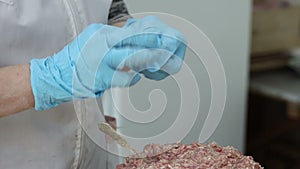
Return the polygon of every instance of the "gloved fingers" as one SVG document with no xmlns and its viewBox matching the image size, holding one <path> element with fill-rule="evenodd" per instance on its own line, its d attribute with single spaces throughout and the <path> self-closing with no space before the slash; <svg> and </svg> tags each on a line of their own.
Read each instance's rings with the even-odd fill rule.
<svg viewBox="0 0 300 169">
<path fill-rule="evenodd" d="M 160 48 L 164 49 L 168 51 L 173 54 L 175 54 L 176 50 L 182 45 L 182 41 L 181 41 L 176 37 L 164 35 L 163 34 L 161 38 L 162 46 Z"/>
<path fill-rule="evenodd" d="M 184 59 L 186 52 L 187 48 L 187 44 L 185 43 L 181 43 L 175 53 L 175 55 L 183 60 L 184 60 Z"/>
<path fill-rule="evenodd" d="M 131 46 L 135 46 L 143 48 L 156 48 L 165 49 L 170 51 L 174 51 L 179 45 L 179 44 L 183 42 L 183 37 L 178 37 L 175 33 L 173 34 L 169 32 L 165 33 L 159 33 L 160 29 L 158 28 L 150 28 L 155 30 L 151 31 L 142 31 L 144 32 L 133 31 L 131 32 L 136 32 L 131 34 L 120 36 L 119 36 L 115 39 L 118 39 L 117 44 L 114 40 L 114 43 L 110 42 L 110 47 L 118 47 Z"/>
<path fill-rule="evenodd" d="M 111 49 L 105 57 L 106 60 L 110 67 L 120 70 L 124 68 L 125 66 L 137 72 L 147 69 L 150 71 L 154 72 L 160 69 L 168 60 L 173 54 L 165 50 L 159 49 L 138 49 L 130 47 L 127 47 L 123 48 L 115 48 Z"/>
<path fill-rule="evenodd" d="M 110 44 L 110 47 L 117 47 L 134 46 L 142 48 L 157 48 L 169 50 L 171 52 L 175 50 L 182 42 L 181 38 L 175 36 L 168 33 L 164 34 L 162 33 L 152 32 L 148 32 L 144 31 L 146 32 L 136 33 L 132 34 L 127 37 L 122 39 L 120 37 L 118 42 L 114 44 Z"/>
<path fill-rule="evenodd" d="M 98 35 L 102 35 L 102 38 L 105 38 L 106 43 L 108 48 L 116 47 L 131 46 L 138 46 L 146 48 L 153 48 L 159 46 L 160 44 L 159 38 L 160 34 L 155 33 L 151 33 L 143 31 L 141 28 L 130 28 L 132 27 L 124 28 L 126 27 L 121 28 L 113 26 L 108 25 L 104 25 L 97 33 Z"/>
<path fill-rule="evenodd" d="M 131 28 L 118 28 L 118 30 L 112 31 L 109 33 L 109 37 L 107 37 L 107 43 L 109 48 L 116 47 L 132 46 L 136 46 L 146 48 L 157 48 L 161 46 L 160 34 L 158 33 L 141 31 Z"/>
<path fill-rule="evenodd" d="M 172 56 L 170 58 L 165 65 L 162 66 L 161 70 L 162 70 L 168 73 L 169 74 L 173 74 L 177 73 L 180 69 L 182 65 L 185 55 L 186 49 L 186 45 L 182 43 L 175 52 L 176 53 Z"/>
<path fill-rule="evenodd" d="M 165 54 L 159 54 L 162 56 L 157 59 L 160 59 L 159 63 L 160 63 L 160 66 L 164 65 L 167 61 L 168 59 L 165 58 L 170 58 L 171 56 L 175 54 L 178 49 L 178 48 L 182 48 L 183 45 L 184 47 L 184 43 L 176 37 L 164 35 L 165 34 L 147 33 L 143 33 L 138 35 L 133 35 L 132 37 L 125 39 L 116 45 L 115 48 L 120 48 L 129 47 L 133 49 L 140 50 L 144 48 L 149 49 L 153 49 L 152 52 L 156 50 L 166 51 Z M 153 53 L 152 55 L 150 51 L 145 54 L 144 52 L 143 56 L 153 57 Z M 165 59 L 163 62 L 161 59 Z M 157 52 L 158 51 L 154 52 L 157 53 Z"/>
<path fill-rule="evenodd" d="M 134 72 L 127 72 L 116 70 L 113 75 L 112 77 L 111 84 L 112 87 L 126 87 L 135 85 L 141 78 L 141 77 L 138 73 Z"/>
<path fill-rule="evenodd" d="M 177 73 L 180 69 L 182 65 L 186 50 L 186 45 L 182 43 L 178 49 L 176 51 L 174 55 L 170 57 L 170 58 L 166 63 L 166 64 L 162 66 L 160 70 L 156 71 L 151 71 L 147 70 L 147 69 L 140 72 L 140 73 L 144 74 L 145 77 L 149 79 L 156 80 L 161 80 L 165 78 L 171 74 L 173 74 Z"/>
<path fill-rule="evenodd" d="M 169 74 L 161 70 L 159 70 L 155 72 L 151 72 L 147 70 L 144 70 L 139 73 L 142 73 L 146 78 L 159 81 L 160 80 L 162 80 L 169 76 Z"/>
<path fill-rule="evenodd" d="M 147 16 L 145 17 L 140 19 L 132 18 L 128 19 L 128 20 L 125 25 L 124 28 L 131 29 L 133 30 L 134 34 L 139 34 L 146 33 L 151 34 L 151 33 L 160 35 L 160 37 L 171 37 L 176 40 L 181 41 L 185 41 L 184 35 L 179 31 L 171 27 L 162 21 L 159 17 L 153 16 Z M 141 41 L 137 41 L 135 42 L 139 42 Z"/>
<path fill-rule="evenodd" d="M 98 92 L 100 94 L 104 92 L 106 90 L 112 87 L 126 87 L 134 85 L 141 79 L 141 76 L 136 72 L 127 72 L 119 70 L 115 70 L 107 67 L 108 68 L 102 68 L 104 67 L 100 68 L 95 79 L 96 80 L 101 80 L 99 81 L 94 81 L 95 88 L 93 90 L 97 96 Z M 89 83 L 91 84 L 87 84 L 86 86 L 90 86 L 94 83 Z"/>
<path fill-rule="evenodd" d="M 182 33 L 166 24 L 156 16 L 148 16 L 140 19 L 132 18 L 128 19 L 128 20 L 125 25 L 120 31 L 120 32 L 112 34 L 112 37 L 110 41 L 109 39 L 109 45 L 110 47 L 114 46 L 114 45 L 118 47 L 129 46 L 137 46 L 149 48 L 161 48 L 162 43 L 164 38 L 174 38 L 172 39 L 178 41 L 183 41 L 184 37 Z M 165 44 L 168 45 L 168 43 Z"/>
<path fill-rule="evenodd" d="M 131 34 L 130 34 L 124 38 L 123 39 L 119 39 L 118 43 L 115 43 L 114 47 L 135 46 L 143 48 L 160 48 L 162 44 L 161 38 L 161 34 L 157 33 L 145 32 L 136 32 Z"/>
<path fill-rule="evenodd" d="M 158 30 L 162 30 L 167 26 L 159 17 L 151 15 L 140 18 L 132 18 L 128 19 L 125 25 L 124 24 L 124 28 L 132 27 L 133 28 L 136 30 L 142 31 L 149 30 L 149 28 L 155 28 L 159 27 L 160 29 Z M 155 30 L 154 32 L 160 32 L 156 30 Z"/>
<path fill-rule="evenodd" d="M 170 52 L 162 49 L 142 49 L 144 50 L 139 50 L 139 51 L 135 53 L 127 59 L 126 58 L 125 65 L 126 66 L 137 72 L 139 72 L 146 69 L 151 72 L 155 72 L 161 69 L 161 68 L 169 59 L 172 55 Z"/>
<path fill-rule="evenodd" d="M 125 65 L 131 68 L 136 71 L 140 71 L 142 69 L 140 68 L 147 69 L 151 72 L 154 72 L 158 70 L 162 67 L 165 66 L 165 71 L 166 71 L 170 74 L 174 74 L 179 71 L 180 68 L 182 64 L 182 61 L 184 57 L 186 49 L 186 45 L 181 41 L 177 40 L 172 37 L 161 36 L 162 45 L 156 48 L 146 49 L 141 50 L 143 49 L 136 50 L 134 54 L 128 54 L 131 55 L 125 63 Z M 141 64 L 141 61 L 143 61 L 143 64 Z"/>
<path fill-rule="evenodd" d="M 135 50 L 129 47 L 126 47 L 122 48 L 111 48 L 105 56 L 104 59 L 108 66 L 114 70 L 123 70 L 121 69 L 125 68 L 125 62 L 128 57 L 133 54 Z"/>
<path fill-rule="evenodd" d="M 168 37 L 172 37 L 177 40 L 179 41 L 186 42 L 185 37 L 182 32 L 172 27 L 167 24 L 162 20 L 159 17 L 155 16 L 147 16 L 142 19 L 143 21 L 142 25 L 144 25 L 145 29 L 144 31 L 149 32 L 154 32 L 162 34 L 164 36 Z"/>
</svg>

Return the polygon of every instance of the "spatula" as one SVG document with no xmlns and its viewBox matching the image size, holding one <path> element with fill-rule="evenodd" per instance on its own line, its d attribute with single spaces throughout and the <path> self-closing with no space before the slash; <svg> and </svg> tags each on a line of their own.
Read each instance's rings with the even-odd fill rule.
<svg viewBox="0 0 300 169">
<path fill-rule="evenodd" d="M 132 152 L 132 153 L 137 154 L 137 151 L 133 148 L 132 147 L 126 140 L 125 138 L 124 138 L 116 132 L 117 131 L 113 129 L 109 124 L 105 122 L 102 122 L 98 124 L 99 129 L 103 132 L 109 136 L 114 140 L 120 145 L 125 148 L 126 148 Z"/>
</svg>

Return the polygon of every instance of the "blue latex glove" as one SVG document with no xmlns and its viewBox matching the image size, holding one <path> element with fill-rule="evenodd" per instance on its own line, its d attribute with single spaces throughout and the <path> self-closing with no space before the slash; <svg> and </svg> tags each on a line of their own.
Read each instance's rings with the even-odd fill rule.
<svg viewBox="0 0 300 169">
<path fill-rule="evenodd" d="M 153 39 L 157 38 L 158 43 L 149 43 L 147 47 L 153 48 L 157 49 L 151 54 L 156 53 L 156 54 L 150 57 L 142 53 L 136 55 L 136 56 L 126 60 L 127 66 L 136 71 L 144 74 L 147 78 L 155 80 L 161 80 L 165 78 L 170 74 L 174 74 L 179 71 L 186 52 L 186 41 L 184 36 L 182 33 L 166 24 L 157 17 L 153 16 L 149 16 L 141 19 L 137 19 L 133 18 L 129 19 L 124 27 L 130 29 L 144 33 L 141 35 L 134 35 L 138 37 L 136 38 L 127 39 L 131 42 L 125 40 L 124 43 L 133 45 L 137 45 L 141 42 L 153 41 Z M 143 61 L 148 59 L 147 64 L 149 65 L 144 65 Z M 152 37 L 157 34 L 159 36 Z"/>
<path fill-rule="evenodd" d="M 30 61 L 31 75 L 31 83 L 33 92 L 35 99 L 35 110 L 43 110 L 51 108 L 74 99 L 80 99 L 92 97 L 100 97 L 108 89 L 112 87 L 126 87 L 136 84 L 141 78 L 137 72 L 141 72 L 151 79 L 162 79 L 160 69 L 164 67 L 170 69 L 164 72 L 163 78 L 179 70 L 184 54 L 179 52 L 182 55 L 175 62 L 171 59 L 182 44 L 183 39 L 183 35 L 179 32 L 164 24 L 157 17 L 146 17 L 142 19 L 132 19 L 122 28 L 100 24 L 93 24 L 89 26 L 69 44 L 56 54 L 43 59 L 34 59 Z M 122 71 L 125 66 L 133 70 L 128 72 Z M 162 35 L 162 30 L 168 32 L 167 36 Z"/>
</svg>

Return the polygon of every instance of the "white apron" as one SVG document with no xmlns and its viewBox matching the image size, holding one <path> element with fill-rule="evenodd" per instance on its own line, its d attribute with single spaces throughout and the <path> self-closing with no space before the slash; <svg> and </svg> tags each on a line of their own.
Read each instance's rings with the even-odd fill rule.
<svg viewBox="0 0 300 169">
<path fill-rule="evenodd" d="M 0 119 L 0 169 L 59 169 L 80 168 L 103 169 L 108 168 L 107 154 L 96 146 L 87 138 L 84 139 L 84 153 L 74 151 L 76 147 L 76 142 L 82 144 L 79 139 L 78 135 L 81 135 L 73 104 L 67 103 L 51 110 L 42 112 L 38 112 L 31 110 Z M 45 57 L 53 54 L 61 49 L 68 43 L 90 23 L 106 23 L 111 2 L 111 0 L 0 0 L 0 66 L 3 66 L 27 63 L 33 58 Z M 116 164 L 110 164 L 113 169 Z M 79 159 L 78 153 L 82 155 Z"/>
</svg>

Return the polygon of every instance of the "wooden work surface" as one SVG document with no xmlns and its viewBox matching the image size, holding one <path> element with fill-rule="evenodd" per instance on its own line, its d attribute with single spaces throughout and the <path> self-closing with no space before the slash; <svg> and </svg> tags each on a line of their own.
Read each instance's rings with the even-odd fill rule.
<svg viewBox="0 0 300 169">
<path fill-rule="evenodd" d="M 250 82 L 250 91 L 253 92 L 275 99 L 284 100 L 287 104 L 287 113 L 289 117 L 294 118 L 300 118 L 300 75 L 293 71 L 289 69 L 280 69 L 280 70 L 264 72 L 256 73 L 258 74 L 251 75 Z"/>
</svg>

